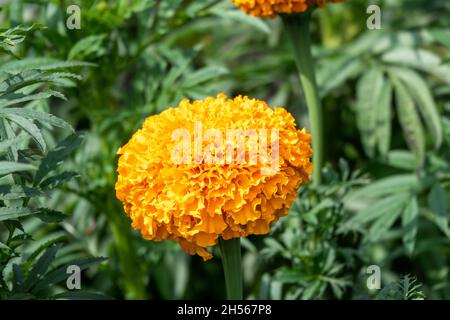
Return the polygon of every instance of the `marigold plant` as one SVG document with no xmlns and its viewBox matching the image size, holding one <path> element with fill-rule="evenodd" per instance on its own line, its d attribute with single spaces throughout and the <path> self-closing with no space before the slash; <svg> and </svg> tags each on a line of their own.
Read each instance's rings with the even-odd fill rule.
<svg viewBox="0 0 450 320">
<path fill-rule="evenodd" d="M 345 0 L 230 0 L 240 8 L 246 13 L 254 16 L 261 17 L 273 17 L 278 14 L 284 14 L 299 13 L 306 12 L 309 7 L 318 6 L 323 7 L 328 2 L 342 2 Z"/>
<path fill-rule="evenodd" d="M 140 230 L 144 238 L 157 241 L 166 240 L 176 240 L 189 254 L 198 254 L 206 260 L 213 256 L 204 248 L 215 245 L 221 236 L 224 240 L 255 234 L 267 234 L 271 224 L 287 213 L 288 209 L 295 198 L 300 184 L 308 182 L 313 168 L 310 161 L 312 154 L 311 137 L 304 129 L 298 130 L 292 115 L 283 108 L 271 108 L 263 101 L 241 96 L 231 99 L 220 93 L 216 98 L 212 97 L 194 101 L 182 100 L 176 108 L 170 108 L 158 115 L 148 117 L 140 130 L 135 133 L 127 144 L 119 149 L 118 176 L 116 192 L 132 222 L 133 227 Z M 258 132 L 259 144 L 267 147 L 267 153 L 257 147 L 257 162 L 247 153 L 239 158 L 239 148 L 229 138 L 223 144 L 220 138 L 227 136 L 230 129 L 241 133 Z M 183 137 L 195 138 L 182 157 L 173 156 L 184 150 L 180 146 L 180 129 Z M 244 135 L 245 150 L 255 150 L 256 140 Z M 275 163 L 275 170 L 263 171 Z M 234 159 L 232 163 L 224 160 L 230 155 Z M 200 124 L 203 133 L 200 137 L 197 128 Z M 277 132 L 276 139 L 272 140 L 273 132 Z M 243 137 L 238 135 L 236 141 Z"/>
</svg>

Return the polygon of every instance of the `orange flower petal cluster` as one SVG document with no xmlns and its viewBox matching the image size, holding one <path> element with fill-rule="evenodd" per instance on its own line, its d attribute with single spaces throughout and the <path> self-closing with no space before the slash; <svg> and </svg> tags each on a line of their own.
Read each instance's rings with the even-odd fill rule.
<svg viewBox="0 0 450 320">
<path fill-rule="evenodd" d="M 311 138 L 305 129 L 297 130 L 294 119 L 284 108 L 270 109 L 264 101 L 239 96 L 229 100 L 223 93 L 217 96 L 195 101 L 182 100 L 176 108 L 170 108 L 157 115 L 151 116 L 146 119 L 141 129 L 137 131 L 126 145 L 119 149 L 118 178 L 115 188 L 118 199 L 122 201 L 126 213 L 131 218 L 133 227 L 140 230 L 144 238 L 155 241 L 176 240 L 184 250 L 191 254 L 198 254 L 206 260 L 213 256 L 204 248 L 214 246 L 220 237 L 227 239 L 255 234 L 267 234 L 271 224 L 287 213 L 288 209 L 295 198 L 300 185 L 309 181 L 309 176 L 313 170 L 310 160 L 312 155 Z M 200 122 L 204 132 L 212 128 L 221 132 L 225 136 L 227 130 L 233 129 L 254 130 L 252 129 L 278 130 L 278 155 L 277 170 L 268 175 L 262 174 L 261 169 L 266 163 L 237 163 L 227 164 L 194 162 L 178 164 L 172 160 L 173 151 L 179 141 L 173 140 L 173 132 L 181 128 L 195 136 L 195 122 Z M 211 145 L 211 141 L 204 139 L 201 146 Z M 246 138 L 246 146 L 252 143 Z"/>
<path fill-rule="evenodd" d="M 343 2 L 345 0 L 230 0 L 240 8 L 246 13 L 255 16 L 264 18 L 269 17 L 273 17 L 278 14 L 282 14 L 301 13 L 307 11 L 308 8 L 316 5 L 320 7 L 325 6 L 326 2 L 331 2 L 335 3 L 339 2 Z"/>
</svg>

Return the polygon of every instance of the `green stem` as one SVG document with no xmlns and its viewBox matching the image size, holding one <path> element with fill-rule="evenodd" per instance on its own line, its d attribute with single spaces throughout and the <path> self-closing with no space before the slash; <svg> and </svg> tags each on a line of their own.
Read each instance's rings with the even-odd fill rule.
<svg viewBox="0 0 450 320">
<path fill-rule="evenodd" d="M 315 70 L 311 52 L 310 32 L 309 28 L 311 12 L 307 11 L 306 13 L 299 14 L 283 15 L 282 17 L 286 31 L 290 39 L 294 55 L 305 97 L 309 115 L 311 129 L 313 150 L 313 163 L 314 167 L 313 176 L 313 183 L 317 184 L 321 184 L 321 171 L 323 163 L 323 122 L 322 109 L 319 98 L 315 75 Z"/>
<path fill-rule="evenodd" d="M 223 240 L 221 237 L 219 240 L 220 249 L 222 257 L 222 261 L 224 270 L 225 279 L 227 295 L 227 299 L 232 300 L 242 300 L 243 298 L 242 272 L 241 267 L 241 255 L 240 238 L 236 238 L 228 240 Z"/>
</svg>

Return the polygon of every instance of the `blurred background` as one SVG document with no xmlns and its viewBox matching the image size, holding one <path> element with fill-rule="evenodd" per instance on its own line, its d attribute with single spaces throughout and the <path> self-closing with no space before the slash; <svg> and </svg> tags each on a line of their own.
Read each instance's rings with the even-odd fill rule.
<svg viewBox="0 0 450 320">
<path fill-rule="evenodd" d="M 300 127 L 309 127 L 303 95 L 287 39 L 279 19 L 262 20 L 244 15 L 228 0 L 119 0 L 115 1 L 5 0 L 0 2 L 0 113 L 1 123 L 0 162 L 0 298 L 72 298 L 165 299 L 226 298 L 219 252 L 214 248 L 215 258 L 205 263 L 200 257 L 187 255 L 173 242 L 156 243 L 144 240 L 132 228 L 115 194 L 117 151 L 149 115 L 156 114 L 186 98 L 196 99 L 224 92 L 231 96 L 242 94 L 268 101 L 271 106 L 284 106 L 294 114 Z M 450 299 L 450 233 L 448 225 L 450 203 L 450 2 L 435 0 L 353 0 L 314 11 L 312 28 L 313 48 L 325 118 L 326 165 L 323 185 L 302 187 L 289 215 L 274 225 L 270 235 L 242 239 L 245 298 L 256 299 Z M 74 263 L 82 267 L 81 289 L 67 292 L 65 266 Z M 367 7 L 376 3 L 381 9 L 381 30 L 367 29 Z M 370 265 L 380 266 L 381 290 L 367 288 Z M 80 9 L 80 28 L 68 28 L 76 19 L 75 3 Z M 20 162 L 22 167 L 10 168 L 12 162 Z M 22 163 L 36 165 L 36 171 Z"/>
</svg>

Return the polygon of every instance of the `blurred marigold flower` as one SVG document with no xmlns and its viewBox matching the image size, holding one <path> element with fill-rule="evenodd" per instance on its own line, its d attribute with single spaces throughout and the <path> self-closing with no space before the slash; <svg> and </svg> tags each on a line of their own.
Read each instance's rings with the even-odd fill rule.
<svg viewBox="0 0 450 320">
<path fill-rule="evenodd" d="M 301 184 L 308 182 L 313 168 L 310 161 L 312 154 L 311 137 L 304 129 L 298 130 L 292 115 L 283 108 L 272 109 L 263 101 L 241 96 L 229 100 L 224 94 L 196 101 L 182 100 L 176 108 L 170 108 L 157 115 L 148 117 L 140 130 L 135 133 L 127 144 L 119 149 L 118 178 L 115 188 L 117 197 L 122 201 L 125 211 L 132 220 L 132 226 L 140 230 L 144 238 L 157 241 L 166 240 L 176 240 L 189 254 L 198 254 L 206 260 L 213 256 L 204 248 L 215 245 L 221 236 L 224 240 L 255 234 L 267 234 L 271 224 L 287 213 L 289 207 L 296 197 L 297 191 Z M 247 154 L 237 163 L 239 149 L 229 140 L 222 144 L 221 139 L 231 130 L 242 130 L 246 132 L 268 132 L 258 136 L 260 145 L 266 146 L 268 150 L 257 149 L 258 161 L 252 161 Z M 174 158 L 180 144 L 177 137 L 180 130 L 190 137 L 195 138 L 192 144 L 187 144 L 188 157 Z M 255 148 L 255 140 L 244 138 L 245 150 Z M 267 174 L 262 170 L 276 162 L 276 169 Z M 225 163 L 224 155 L 231 153 L 235 162 Z M 220 161 L 207 163 L 208 153 Z M 200 124 L 204 136 L 200 136 L 195 124 Z M 277 132 L 276 141 L 271 141 L 271 132 Z M 192 161 L 188 159 L 193 150 Z M 272 154 L 277 154 L 277 159 L 272 158 Z"/>
<path fill-rule="evenodd" d="M 301 13 L 307 11 L 308 8 L 316 5 L 320 7 L 324 7 L 327 2 L 331 2 L 335 3 L 339 2 L 343 2 L 345 0 L 230 0 L 240 8 L 246 13 L 255 16 L 264 18 L 269 17 L 273 17 L 278 14 Z"/>
</svg>

